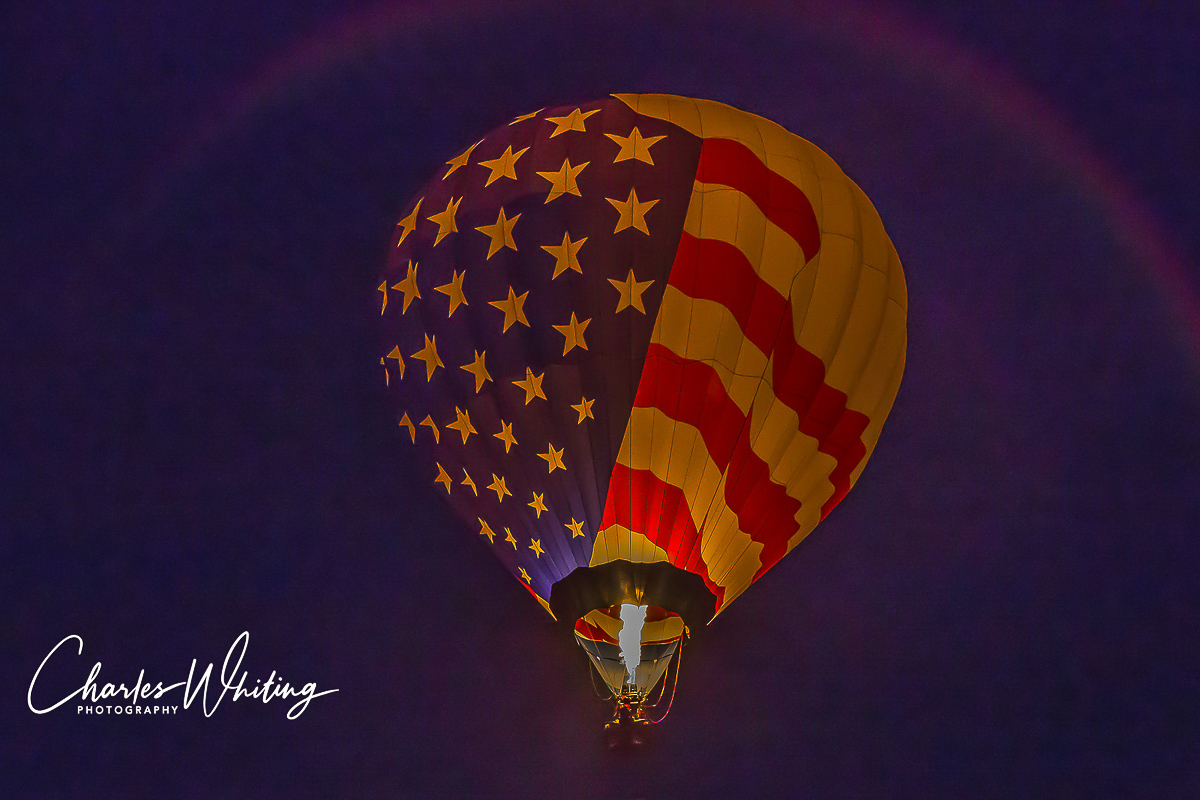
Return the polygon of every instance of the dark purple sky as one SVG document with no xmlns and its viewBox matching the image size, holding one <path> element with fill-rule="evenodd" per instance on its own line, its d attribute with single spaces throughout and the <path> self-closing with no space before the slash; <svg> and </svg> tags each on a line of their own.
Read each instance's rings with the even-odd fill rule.
<svg viewBox="0 0 1200 800">
<path fill-rule="evenodd" d="M 1200 15 L 1182 3 L 933 3 L 884 6 L 658 3 L 454 5 L 204 4 L 11 2 L 0 12 L 3 331 L 0 671 L 2 797 L 1185 797 L 1200 792 L 1200 305 L 1196 298 L 1200 252 Z M 905 265 L 910 294 L 908 370 L 890 419 L 860 483 L 818 530 L 687 648 L 674 709 L 647 752 L 613 757 L 600 749 L 604 705 L 592 695 L 583 653 L 412 476 L 377 380 L 375 288 L 393 224 L 409 197 L 443 160 L 512 115 L 618 91 L 661 91 L 718 99 L 771 118 L 829 151 L 875 202 Z M 84 656 L 64 655 L 45 685 L 71 691 L 101 659 L 104 680 L 182 680 L 192 659 L 219 662 L 239 632 L 251 631 L 246 669 L 339 689 L 290 722 L 280 704 L 224 703 L 210 719 L 193 708 L 167 718 L 82 717 L 70 706 L 35 717 L 24 695 L 40 659 L 68 633 L 84 637 Z"/>
</svg>

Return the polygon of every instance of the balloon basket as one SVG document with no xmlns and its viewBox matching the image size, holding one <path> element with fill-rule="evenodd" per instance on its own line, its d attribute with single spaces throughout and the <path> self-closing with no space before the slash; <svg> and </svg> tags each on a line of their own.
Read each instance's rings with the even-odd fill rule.
<svg viewBox="0 0 1200 800">
<path fill-rule="evenodd" d="M 639 693 L 624 693 L 616 699 L 613 719 L 605 725 L 605 742 L 609 750 L 619 750 L 638 749 L 646 744 L 651 721 L 645 714 L 643 704 L 646 698 Z"/>
</svg>

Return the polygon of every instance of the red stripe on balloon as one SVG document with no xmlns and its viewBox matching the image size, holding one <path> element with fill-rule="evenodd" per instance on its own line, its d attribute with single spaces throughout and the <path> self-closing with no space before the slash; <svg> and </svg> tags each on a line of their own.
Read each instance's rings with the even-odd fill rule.
<svg viewBox="0 0 1200 800">
<path fill-rule="evenodd" d="M 669 564 L 700 575 L 717 599 L 718 608 L 724 601 L 724 588 L 713 582 L 709 576 L 707 567 L 700 558 L 699 534 L 696 530 L 688 505 L 681 489 L 658 478 L 649 471 L 633 469 L 619 463 L 614 466 L 605 509 L 600 528 L 602 530 L 612 525 L 619 525 L 641 534 L 667 552 Z M 650 526 L 643 525 L 649 519 L 657 519 L 657 524 Z M 647 526 L 650 530 L 639 530 Z"/>
<path fill-rule="evenodd" d="M 751 418 L 732 401 L 720 376 L 712 366 L 703 362 L 681 359 L 660 344 L 650 344 L 634 406 L 657 409 L 676 421 L 693 426 L 701 434 L 711 459 L 726 476 L 724 495 L 727 506 L 738 515 L 739 528 L 763 546 L 760 556 L 762 566 L 756 575 L 764 572 L 786 553 L 788 539 L 799 529 L 795 517 L 802 504 L 787 494 L 785 487 L 771 480 L 769 467 L 751 448 L 749 437 Z"/>
<path fill-rule="evenodd" d="M 581 636 L 590 640 L 614 644 L 618 644 L 617 640 L 615 639 L 603 629 L 598 626 L 593 625 L 581 617 L 576 623 L 574 627 L 574 631 Z"/>
<path fill-rule="evenodd" d="M 822 519 L 840 502 L 850 488 L 850 475 L 865 456 L 866 449 L 861 437 L 870 420 L 865 414 L 847 408 L 847 395 L 825 383 L 825 366 L 821 359 L 799 346 L 795 340 L 791 304 L 787 305 L 772 354 L 773 362 L 772 385 L 774 394 L 800 415 L 799 431 L 820 441 L 818 450 L 833 457 L 837 463 L 829 478 L 835 491 L 822 507 L 821 514 Z"/>
<path fill-rule="evenodd" d="M 786 232 L 799 244 L 807 260 L 811 260 L 820 248 L 820 232 L 812 205 L 802 189 L 771 170 L 745 145 L 735 140 L 707 137 L 703 142 L 696 175 L 698 181 L 729 186 L 747 195 L 770 221 Z"/>
<path fill-rule="evenodd" d="M 719 302 L 729 310 L 748 339 L 763 352 L 773 356 L 772 387 L 775 395 L 799 415 L 799 431 L 818 440 L 820 452 L 833 456 L 837 463 L 829 478 L 835 491 L 822 507 L 822 520 L 841 500 L 850 489 L 850 475 L 867 453 L 861 437 L 870 420 L 864 413 L 846 409 L 847 394 L 825 384 L 826 368 L 820 358 L 799 346 L 796 342 L 791 304 L 769 284 L 761 279 L 741 249 L 723 241 L 697 238 L 685 232 L 682 236 L 668 283 L 690 298 Z M 644 376 L 638 390 L 669 395 L 671 386 L 648 387 Z"/>
<path fill-rule="evenodd" d="M 700 239 L 684 231 L 681 237 L 668 282 L 689 297 L 714 301 L 723 305 L 732 313 L 746 337 L 764 353 L 771 351 L 787 301 L 773 286 L 761 279 L 742 251 L 733 244 L 715 239 Z"/>
<path fill-rule="evenodd" d="M 524 587 L 528 592 L 540 601 L 544 603 L 545 601 L 531 586 L 522 579 L 518 579 L 518 583 Z"/>
</svg>

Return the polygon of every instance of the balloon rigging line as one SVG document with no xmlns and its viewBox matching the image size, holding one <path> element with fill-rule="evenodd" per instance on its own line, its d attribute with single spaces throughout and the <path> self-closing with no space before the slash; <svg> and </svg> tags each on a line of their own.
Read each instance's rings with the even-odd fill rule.
<svg viewBox="0 0 1200 800">
<path fill-rule="evenodd" d="M 666 710 L 656 721 L 652 719 L 648 720 L 651 724 L 658 724 L 665 720 L 671 710 L 677 687 L 683 646 L 683 641 L 681 637 L 679 649 L 675 653 L 675 674 L 673 683 L 672 694 Z M 665 678 L 663 684 L 663 689 L 665 694 Z M 661 695 L 658 701 L 661 702 Z M 657 707 L 657 701 L 654 706 Z"/>
</svg>

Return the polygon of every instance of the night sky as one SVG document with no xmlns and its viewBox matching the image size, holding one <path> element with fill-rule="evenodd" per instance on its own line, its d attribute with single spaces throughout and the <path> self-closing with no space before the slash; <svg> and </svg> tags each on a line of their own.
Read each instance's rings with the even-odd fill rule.
<svg viewBox="0 0 1200 800">
<path fill-rule="evenodd" d="M 4 268 L 0 398 L 0 797 L 584 797 L 1200 797 L 1200 542 L 1200 12 L 1189 2 L 846 4 L 812 4 L 418 3 L 6 3 L 0 15 L 0 254 Z M 909 293 L 908 369 L 873 458 L 849 496 L 814 533 L 687 647 L 673 710 L 644 752 L 611 755 L 601 745 L 608 706 L 594 695 L 585 656 L 415 474 L 384 398 L 378 363 L 376 286 L 395 223 L 410 197 L 444 160 L 516 114 L 619 92 L 669 92 L 723 101 L 774 120 L 826 150 L 873 200 L 905 266 Z M 83 637 L 83 655 L 60 649 L 37 684 L 46 699 L 77 689 L 98 659 L 103 682 L 182 681 L 193 659 L 219 664 L 240 632 L 251 633 L 243 669 L 337 691 L 288 721 L 288 702 L 224 701 L 209 718 L 195 706 L 170 717 L 82 716 L 71 705 L 35 716 L 25 696 L 40 661 L 67 634 Z"/>
</svg>

